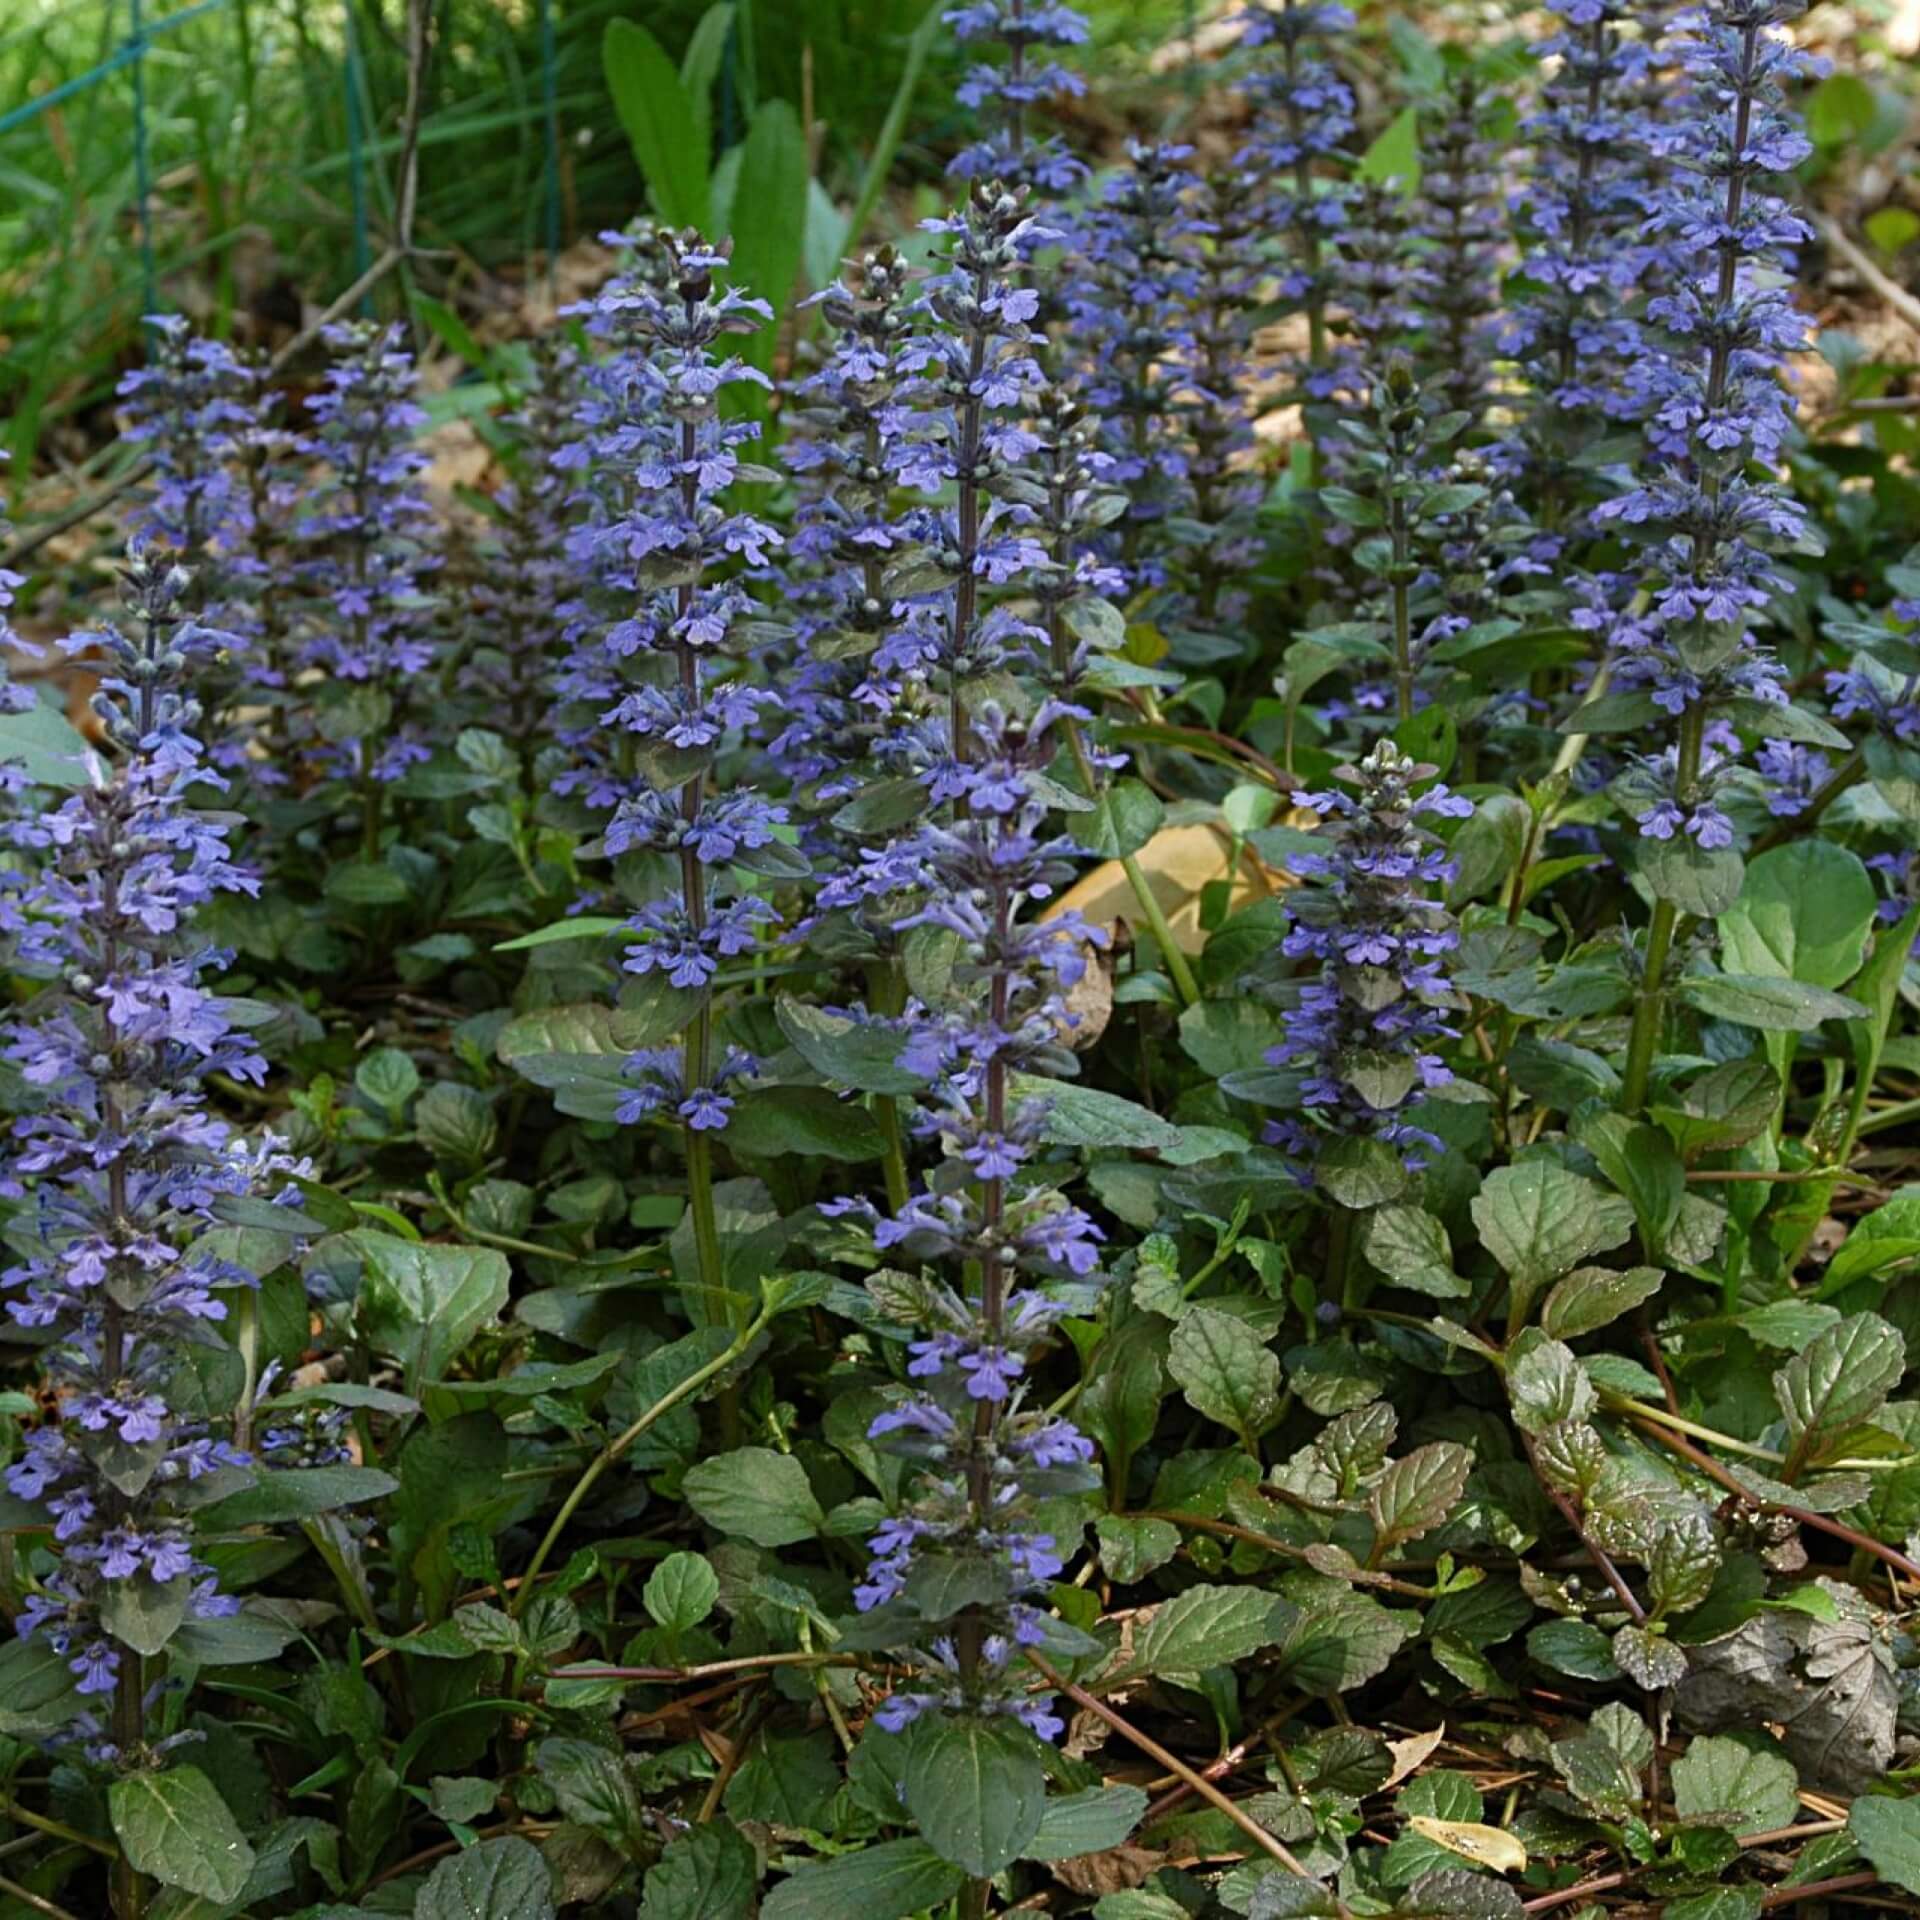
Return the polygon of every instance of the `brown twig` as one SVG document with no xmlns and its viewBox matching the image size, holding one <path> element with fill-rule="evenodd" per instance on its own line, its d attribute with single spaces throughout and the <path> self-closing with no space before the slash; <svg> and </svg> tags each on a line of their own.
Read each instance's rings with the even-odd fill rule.
<svg viewBox="0 0 1920 1920">
<path fill-rule="evenodd" d="M 1026 1659 L 1049 1684 L 1084 1710 L 1092 1713 L 1125 1739 L 1185 1781 L 1189 1787 L 1234 1822 L 1261 1849 L 1298 1877 L 1311 1878 L 1290 1850 L 1208 1780 L 1087 1690 L 1062 1677 L 1029 1649 Z"/>
<path fill-rule="evenodd" d="M 1848 264 L 1916 333 L 1920 333 L 1920 299 L 1885 273 L 1843 230 L 1832 217 L 1816 212 L 1811 217 L 1824 242 Z"/>
<path fill-rule="evenodd" d="M 1784 1887 L 1773 1889 L 1762 1897 L 1762 1909 L 1776 1909 L 1808 1898 L 1825 1898 L 1835 1894 L 1869 1890 L 1885 1884 L 1882 1876 L 1874 1872 L 1860 1872 L 1807 1883 L 1796 1887 Z"/>
<path fill-rule="evenodd" d="M 1920 1566 L 1893 1548 L 1835 1520 L 1800 1507 L 1761 1499 L 1712 1457 L 1655 1422 L 1635 1418 L 1638 1427 L 1690 1461 L 1711 1478 L 1760 1509 L 1784 1514 L 1803 1526 L 1820 1531 L 1878 1559 L 1907 1578 L 1920 1582 Z"/>
<path fill-rule="evenodd" d="M 1644 1609 L 1613 1562 L 1588 1536 L 1578 1512 L 1570 1498 L 1553 1486 L 1541 1468 L 1532 1436 L 1522 1431 L 1521 1436 L 1530 1465 L 1539 1484 L 1577 1537 L 1636 1625 L 1644 1625 L 1647 1617 Z"/>
</svg>

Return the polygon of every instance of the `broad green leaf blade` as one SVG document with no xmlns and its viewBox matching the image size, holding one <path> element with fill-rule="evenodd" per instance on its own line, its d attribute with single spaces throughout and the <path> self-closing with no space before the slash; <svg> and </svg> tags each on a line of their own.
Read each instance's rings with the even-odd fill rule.
<svg viewBox="0 0 1920 1920">
<path fill-rule="evenodd" d="M 761 1920 L 905 1920 L 941 1906 L 958 1890 L 965 1876 L 959 1868 L 942 1859 L 923 1839 L 891 1840 L 834 1857 L 809 1862 L 771 1891 L 761 1907 Z"/>
<path fill-rule="evenodd" d="M 529 1842 L 515 1835 L 482 1841 L 440 1862 L 419 1891 L 413 1920 L 558 1920 L 551 1875 L 542 1854 Z"/>
<path fill-rule="evenodd" d="M 1791 1824 L 1798 1811 L 1798 1777 L 1792 1762 L 1774 1748 L 1728 1736 L 1697 1737 L 1671 1769 L 1674 1805 L 1682 1820 L 1729 1825 L 1737 1834 L 1764 1831 Z"/>
<path fill-rule="evenodd" d="M 1920 1894 L 1920 1799 L 1863 1795 L 1852 1802 L 1847 1824 L 1862 1853 L 1886 1880 L 1910 1893 Z"/>
<path fill-rule="evenodd" d="M 51 696 L 43 695 L 38 705 L 18 714 L 0 714 L 0 765 L 18 765 L 33 785 L 57 789 L 74 789 L 88 784 L 87 766 L 93 752 L 82 735 L 72 726 L 61 706 Z"/>
<path fill-rule="evenodd" d="M 696 1463 L 685 1475 L 684 1490 L 687 1501 L 709 1525 L 767 1548 L 785 1547 L 817 1536 L 825 1518 L 799 1459 L 764 1448 L 748 1447 Z"/>
<path fill-rule="evenodd" d="M 1860 1312 L 1821 1333 L 1773 1377 L 1775 1394 L 1786 1420 L 1795 1455 L 1805 1457 L 1823 1439 L 1835 1438 L 1873 1415 L 1898 1384 L 1905 1370 L 1905 1345 L 1901 1333 L 1877 1314 Z"/>
<path fill-rule="evenodd" d="M 630 19 L 609 20 L 603 41 L 603 65 L 607 83 L 657 212 L 670 225 L 708 232 L 710 220 L 710 154 L 700 137 L 695 112 L 678 73 L 654 34 Z"/>
<path fill-rule="evenodd" d="M 639 1920 L 735 1920 L 748 1920 L 753 1912 L 759 1862 L 753 1846 L 732 1822 L 723 1818 L 706 1821 L 669 1845 L 658 1863 L 647 1873 Z"/>
<path fill-rule="evenodd" d="M 1125 1784 L 1091 1787 L 1049 1802 L 1034 1837 L 1024 1851 L 1023 1858 L 1045 1861 L 1066 1859 L 1121 1846 L 1147 1809 L 1148 1798 L 1142 1789 Z"/>
<path fill-rule="evenodd" d="M 375 1350 L 395 1356 L 404 1365 L 408 1392 L 416 1395 L 427 1382 L 441 1380 L 474 1334 L 497 1317 L 509 1296 L 510 1270 L 505 1254 L 493 1249 L 410 1241 L 364 1228 L 349 1236 L 366 1264 L 356 1311 L 360 1326 Z"/>
<path fill-rule="evenodd" d="M 1443 1524 L 1463 1497 L 1474 1462 L 1470 1449 L 1453 1442 L 1438 1442 L 1421 1447 L 1390 1466 L 1370 1492 L 1369 1508 L 1381 1548 L 1406 1542 Z"/>
<path fill-rule="evenodd" d="M 926 1840 L 942 1857 L 976 1878 L 993 1876 L 1020 1856 L 1038 1833 L 1045 1807 L 1045 1771 L 1031 1736 L 1008 1720 L 955 1716 L 916 1725 L 903 1780 L 907 1805 Z"/>
<path fill-rule="evenodd" d="M 1511 1287 L 1509 1326 L 1519 1327 L 1539 1290 L 1593 1255 L 1623 1245 L 1631 1230 L 1634 1217 L 1629 1203 L 1552 1160 L 1534 1159 L 1490 1173 L 1470 1207 L 1484 1244 L 1508 1274 Z"/>
<path fill-rule="evenodd" d="M 1227 1427 L 1252 1445 L 1279 1414 L 1280 1363 L 1273 1352 L 1239 1317 L 1201 1305 L 1185 1314 L 1171 1336 L 1166 1366 L 1195 1410 Z"/>
<path fill-rule="evenodd" d="M 1749 864 L 1738 901 L 1719 921 L 1724 965 L 1729 973 L 1790 979 L 1826 989 L 1841 988 L 1858 970 L 1866 942 L 1875 922 L 1878 895 L 1859 856 L 1828 840 L 1808 836 L 1758 856 Z"/>
<path fill-rule="evenodd" d="M 1273 1594 L 1249 1587 L 1196 1586 L 1157 1606 L 1135 1629 L 1131 1651 L 1108 1680 L 1139 1674 L 1157 1676 L 1192 1675 L 1214 1667 L 1230 1665 L 1279 1640 L 1286 1625 L 1285 1610 L 1277 1606 Z"/>
<path fill-rule="evenodd" d="M 222 1796 L 203 1772 L 191 1766 L 179 1766 L 160 1773 L 135 1773 L 115 1781 L 108 1790 L 108 1806 L 114 1832 L 128 1861 L 137 1871 L 163 1884 L 209 1900 L 232 1903 L 240 1898 L 254 1863 L 254 1853 Z"/>
</svg>

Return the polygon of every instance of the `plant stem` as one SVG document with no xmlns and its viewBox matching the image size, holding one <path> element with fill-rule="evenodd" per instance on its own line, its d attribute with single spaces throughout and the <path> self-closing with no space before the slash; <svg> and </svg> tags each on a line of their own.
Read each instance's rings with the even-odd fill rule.
<svg viewBox="0 0 1920 1920">
<path fill-rule="evenodd" d="M 1127 854 L 1120 860 L 1124 873 L 1160 950 L 1166 967 L 1184 1006 L 1191 1007 L 1199 1002 L 1201 993 L 1189 959 L 1177 943 L 1163 909 L 1135 855 Z"/>
<path fill-rule="evenodd" d="M 727 1349 L 672 1388 L 610 1442 L 589 1463 L 559 1509 L 522 1576 L 509 1612 L 517 1619 L 534 1591 L 538 1577 L 559 1539 L 597 1481 L 659 1419 L 739 1360 L 772 1317 L 772 1308 L 764 1305 L 751 1322 L 738 1333 Z"/>
<path fill-rule="evenodd" d="M 1089 1692 L 1055 1672 L 1044 1660 L 1028 1649 L 1027 1660 L 1049 1684 L 1087 1712 L 1091 1712 L 1131 1744 L 1154 1759 L 1236 1824 L 1259 1848 L 1302 1879 L 1310 1877 L 1290 1850 L 1209 1780 L 1129 1722 L 1124 1716 Z"/>
</svg>

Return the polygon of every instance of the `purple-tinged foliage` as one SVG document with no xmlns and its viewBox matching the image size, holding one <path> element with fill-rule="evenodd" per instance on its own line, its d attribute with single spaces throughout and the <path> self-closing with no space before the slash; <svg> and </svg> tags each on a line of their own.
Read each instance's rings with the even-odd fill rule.
<svg viewBox="0 0 1920 1920">
<path fill-rule="evenodd" d="M 1270 1122 L 1266 1137 L 1299 1162 L 1306 1173 L 1333 1140 L 1377 1140 L 1395 1149 L 1411 1170 L 1442 1143 L 1406 1115 L 1409 1107 L 1453 1077 L 1440 1051 L 1457 1030 L 1451 1023 L 1459 998 L 1450 984 L 1449 959 L 1460 937 L 1451 914 L 1434 895 L 1455 872 L 1449 856 L 1421 821 L 1471 816 L 1472 803 L 1432 780 L 1436 769 L 1412 761 L 1389 740 L 1380 740 L 1359 765 L 1335 770 L 1357 793 L 1335 789 L 1302 797 L 1332 842 L 1327 852 L 1293 856 L 1294 870 L 1313 884 L 1288 897 L 1291 923 L 1282 951 L 1312 965 L 1283 1016 L 1284 1040 L 1268 1054 L 1269 1064 L 1297 1073 L 1306 1119 Z"/>
<path fill-rule="evenodd" d="M 306 636 L 298 664 L 323 671 L 329 681 L 316 719 L 330 769 L 361 792 L 367 855 L 379 852 L 383 788 L 429 757 L 414 699 L 438 662 L 427 583 L 436 566 L 433 516 L 419 481 L 428 459 L 413 441 L 426 416 L 417 399 L 417 373 L 400 327 L 354 322 L 330 326 L 323 336 L 332 354 L 322 389 L 307 404 L 313 425 L 300 450 L 320 465 L 324 477 L 295 531 L 306 556 L 299 569 Z"/>
<path fill-rule="evenodd" d="M 91 1739 L 92 1757 L 132 1764 L 146 1733 L 141 1659 L 158 1622 L 205 1620 L 234 1612 L 195 1543 L 189 1509 L 207 1476 L 247 1465 L 213 1430 L 174 1411 L 173 1379 L 227 1316 L 230 1293 L 257 1285 L 252 1272 L 196 1244 L 230 1201 L 269 1202 L 293 1167 L 270 1142 L 250 1146 L 209 1109 L 202 1084 L 212 1073 L 258 1083 L 265 1063 L 208 980 L 227 959 L 194 939 L 193 915 L 221 895 L 258 887 L 229 857 L 224 823 L 187 805 L 187 790 L 215 779 L 194 736 L 202 716 L 185 685 L 194 659 L 222 642 L 187 614 L 188 579 L 163 556 L 135 547 L 124 585 L 132 635 L 114 629 L 75 636 L 72 649 L 103 647 L 110 663 L 94 705 L 115 760 L 88 759 L 86 784 L 46 812 L 17 817 L 7 830 L 17 863 L 5 882 L 4 915 L 16 967 L 45 986 L 8 1021 L 4 1052 L 30 1095 L 15 1123 L 0 1189 L 25 1206 L 10 1235 L 17 1257 L 2 1281 L 13 1321 L 47 1337 L 59 1418 L 33 1432 L 5 1477 L 8 1490 L 49 1513 L 59 1570 L 30 1586 L 16 1631 L 41 1636 L 65 1659 L 81 1694 L 114 1696 L 111 1729 Z"/>
<path fill-rule="evenodd" d="M 970 67 L 957 93 L 962 104 L 980 111 L 987 124 L 982 137 L 962 150 L 949 165 L 953 176 L 979 183 L 994 181 L 1028 188 L 1038 197 L 1070 194 L 1086 177 L 1087 170 L 1057 133 L 1035 135 L 1028 122 L 1033 107 L 1082 96 L 1085 80 L 1055 57 L 1058 50 L 1084 44 L 1089 35 L 1085 16 L 1060 0 L 965 0 L 942 14 L 962 45 L 996 45 L 1005 51 L 1000 60 L 980 60 Z"/>
</svg>

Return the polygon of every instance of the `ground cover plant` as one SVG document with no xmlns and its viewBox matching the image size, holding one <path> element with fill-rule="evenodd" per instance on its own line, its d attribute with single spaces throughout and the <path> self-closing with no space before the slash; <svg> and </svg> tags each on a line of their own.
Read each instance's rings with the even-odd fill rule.
<svg viewBox="0 0 1920 1920">
<path fill-rule="evenodd" d="M 1011 1912 L 1132 1920 L 1910 1911 L 1920 1907 L 1920 1414 L 1907 1354 L 1920 1329 L 1920 567 L 1908 343 L 1872 348 L 1831 307 L 1836 258 L 1901 312 L 1902 176 L 1886 162 L 1864 252 L 1826 208 L 1885 103 L 1786 0 L 1563 0 L 1508 28 L 1274 0 L 1174 28 L 1213 53 L 1123 136 L 1090 139 L 1088 23 L 1054 0 L 970 0 L 939 12 L 949 167 L 939 188 L 827 194 L 791 102 L 715 115 L 722 7 L 681 58 L 620 18 L 604 68 L 651 204 L 607 238 L 594 284 L 533 338 L 481 342 L 447 302 L 332 316 L 291 370 L 164 314 L 120 382 L 116 430 L 133 457 L 110 585 L 0 568 L 4 1163 L 0 1460 L 0 1919 L 970 1920 Z M 485 483 L 437 487 L 423 345 L 457 350 Z M 812 260 L 822 198 L 849 257 Z M 43 642 L 43 588 L 83 614 Z"/>
</svg>

